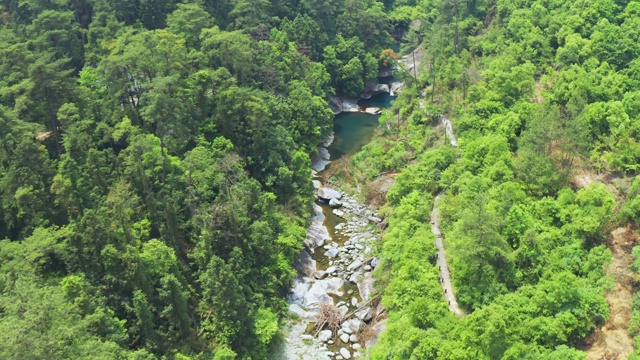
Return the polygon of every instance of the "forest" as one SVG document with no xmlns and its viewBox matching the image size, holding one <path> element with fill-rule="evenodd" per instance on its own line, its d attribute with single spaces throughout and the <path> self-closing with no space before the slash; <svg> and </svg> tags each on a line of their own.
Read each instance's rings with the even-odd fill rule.
<svg viewBox="0 0 640 360">
<path fill-rule="evenodd" d="M 640 210 L 640 2 L 623 0 L 187 0 L 51 0 L 0 0 L 0 359 L 269 359 L 287 313 L 286 297 L 295 273 L 292 267 L 307 231 L 313 199 L 310 156 L 333 129 L 333 115 L 327 100 L 330 95 L 357 97 L 385 65 L 406 82 L 391 108 L 382 114 L 377 136 L 335 174 L 336 181 L 351 182 L 389 221 L 377 250 L 382 262 L 375 272 L 377 289 L 387 312 L 386 330 L 366 355 L 373 360 L 438 359 L 587 359 L 587 339 L 612 316 L 606 296 L 617 284 L 607 270 L 613 259 L 608 238 L 615 227 L 637 228 Z M 437 205 L 456 294 L 465 316 L 451 314 L 443 297 L 429 220 L 437 194 L 445 194 Z M 419 48 L 425 55 L 418 71 L 406 73 L 396 63 L 392 33 L 405 30 L 401 54 Z M 633 295 L 626 334 L 640 349 L 640 295 Z M 451 120 L 460 146 L 452 148 L 438 125 L 442 115 Z M 397 174 L 392 189 L 381 195 L 373 186 L 381 173 Z M 635 247 L 633 271 L 640 271 L 640 247 Z M 596 178 L 578 185 L 578 176 Z"/>
<path fill-rule="evenodd" d="M 629 296 L 627 313 L 610 313 L 610 302 L 620 281 L 609 273 L 612 256 L 611 230 L 621 228 L 633 233 L 640 219 L 638 163 L 639 107 L 640 3 L 635 1 L 437 1 L 395 2 L 389 18 L 421 22 L 407 39 L 423 47 L 426 55 L 419 73 L 412 74 L 390 110 L 381 117 L 382 132 L 351 160 L 350 167 L 338 176 L 374 182 L 380 173 L 397 173 L 394 186 L 382 197 L 373 185 L 364 192 L 373 201 L 385 204 L 381 211 L 390 219 L 379 250 L 383 263 L 377 271 L 377 286 L 388 314 L 387 330 L 369 354 L 371 359 L 640 359 L 640 354 L 632 351 L 640 346 L 640 295 Z M 444 241 L 457 299 L 466 315 L 454 316 L 443 297 L 429 217 L 434 206 L 440 215 Z M 627 348 L 596 351 L 593 342 L 610 319 L 627 316 L 620 335 L 628 341 Z M 441 128 L 442 115 L 450 118 L 460 147 L 452 147 Z M 632 250 L 637 262 L 619 271 L 633 273 L 626 287 L 635 288 L 638 278 L 640 246 Z M 637 235 L 628 238 L 628 256 Z M 440 194 L 443 198 L 435 205 L 434 198 Z"/>
<path fill-rule="evenodd" d="M 310 155 L 332 130 L 333 113 L 326 102 L 328 94 L 359 95 L 365 83 L 377 76 L 379 54 L 390 42 L 391 23 L 384 4 L 373 0 L 211 0 L 193 1 L 1 0 L 0 9 L 0 240 L 0 359 L 267 359 L 287 308 L 286 299 L 294 273 L 292 264 L 305 236 L 312 198 Z"/>
</svg>

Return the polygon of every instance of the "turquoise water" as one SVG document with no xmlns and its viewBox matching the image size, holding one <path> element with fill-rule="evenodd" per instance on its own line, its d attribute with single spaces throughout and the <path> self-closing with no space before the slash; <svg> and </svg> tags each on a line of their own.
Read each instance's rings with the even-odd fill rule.
<svg viewBox="0 0 640 360">
<path fill-rule="evenodd" d="M 338 160 L 344 156 L 350 156 L 360 151 L 362 147 L 370 141 L 379 124 L 378 121 L 379 115 L 374 115 L 363 113 L 342 113 L 337 115 L 334 121 L 334 130 L 335 136 L 334 141 L 328 148 L 332 161 Z M 393 99 L 389 94 L 378 94 L 369 99 L 359 101 L 358 104 L 362 107 L 370 107 L 389 108 Z"/>
</svg>

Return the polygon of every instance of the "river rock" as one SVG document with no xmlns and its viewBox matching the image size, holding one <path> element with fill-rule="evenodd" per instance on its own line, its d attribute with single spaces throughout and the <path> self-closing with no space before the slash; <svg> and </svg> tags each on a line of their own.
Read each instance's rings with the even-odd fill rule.
<svg viewBox="0 0 640 360">
<path fill-rule="evenodd" d="M 323 330 L 318 333 L 318 339 L 323 342 L 327 342 L 332 339 L 333 334 L 331 330 Z"/>
<path fill-rule="evenodd" d="M 325 169 L 330 162 L 330 155 L 326 147 L 319 146 L 316 153 L 311 155 L 311 166 L 313 171 L 319 172 Z"/>
<path fill-rule="evenodd" d="M 358 284 L 358 279 L 361 274 L 358 270 L 357 272 L 354 272 L 349 278 L 349 282 L 353 283 L 354 284 Z"/>
<path fill-rule="evenodd" d="M 332 266 L 326 269 L 326 273 L 332 275 L 337 271 L 337 267 L 336 266 Z"/>
<path fill-rule="evenodd" d="M 372 267 L 370 265 L 366 265 L 363 267 L 364 271 L 368 271 L 367 272 L 372 270 Z"/>
<path fill-rule="evenodd" d="M 349 334 L 343 333 L 344 334 L 340 335 L 340 339 L 343 343 L 347 343 L 349 342 L 349 338 L 350 338 Z"/>
<path fill-rule="evenodd" d="M 308 251 L 303 249 L 303 250 L 299 252 L 297 256 L 296 261 L 293 266 L 296 271 L 304 276 L 309 277 L 313 276 L 313 275 L 316 270 L 316 262 L 311 256 Z"/>
<path fill-rule="evenodd" d="M 356 306 L 358 302 L 357 298 L 353 297 L 351 300 L 351 304 L 352 306 Z"/>
<path fill-rule="evenodd" d="M 329 201 L 332 199 L 338 199 L 338 200 L 342 198 L 342 193 L 339 191 L 326 187 L 321 187 L 317 192 L 318 197 L 327 201 Z"/>
<path fill-rule="evenodd" d="M 344 217 L 345 214 L 344 211 L 339 210 L 337 209 L 333 209 L 333 214 L 334 214 L 339 217 Z"/>
<path fill-rule="evenodd" d="M 341 348 L 340 351 L 341 356 L 345 359 L 351 359 L 351 353 L 345 348 Z"/>
<path fill-rule="evenodd" d="M 333 208 L 338 208 L 342 206 L 342 203 L 338 200 L 339 199 L 333 198 L 329 201 L 329 206 Z"/>
<path fill-rule="evenodd" d="M 371 222 L 377 223 L 381 223 L 382 221 L 382 219 L 378 217 L 372 216 L 368 216 L 367 219 Z"/>
<path fill-rule="evenodd" d="M 370 307 L 366 307 L 355 312 L 355 316 L 362 320 L 362 321 L 367 322 L 371 321 L 373 317 L 373 311 Z"/>
<path fill-rule="evenodd" d="M 374 286 L 374 280 L 370 272 L 365 272 L 360 280 L 357 284 L 361 299 L 365 302 L 370 299 L 371 295 L 375 291 Z"/>
<path fill-rule="evenodd" d="M 327 275 L 326 271 L 320 270 L 318 270 L 314 272 L 314 278 L 321 280 L 327 277 Z"/>
<path fill-rule="evenodd" d="M 311 321 L 315 320 L 316 316 L 317 316 L 315 312 L 309 312 L 302 308 L 300 305 L 296 304 L 290 304 L 289 306 L 288 313 L 293 314 L 302 320 Z"/>
<path fill-rule="evenodd" d="M 335 258 L 340 253 L 340 249 L 338 248 L 331 248 L 327 250 L 324 255 L 327 257 L 331 258 Z"/>
<path fill-rule="evenodd" d="M 358 336 L 355 334 L 351 334 L 349 337 L 349 341 L 353 343 L 357 343 L 358 341 Z"/>
<path fill-rule="evenodd" d="M 357 350 L 361 349 L 361 345 L 358 343 L 354 343 L 352 346 L 353 349 L 357 351 Z"/>
<path fill-rule="evenodd" d="M 338 114 L 342 112 L 359 112 L 359 107 L 355 99 L 351 99 L 334 96 L 329 96 L 329 107 L 333 110 L 334 114 Z"/>
<path fill-rule="evenodd" d="M 377 268 L 380 263 L 380 259 L 376 257 L 373 257 L 371 261 L 371 267 L 375 269 L 376 268 Z"/>
<path fill-rule="evenodd" d="M 404 82 L 393 82 L 391 85 L 390 90 L 390 94 L 396 94 L 396 93 L 400 92 L 405 84 Z M 395 95 L 391 95 L 393 96 Z"/>
<path fill-rule="evenodd" d="M 390 91 L 389 85 L 385 84 L 366 83 L 365 87 L 365 91 L 359 96 L 363 99 L 368 99 L 372 97 L 374 95 L 382 93 L 389 93 Z"/>
<path fill-rule="evenodd" d="M 360 328 L 362 323 L 360 319 L 354 318 L 351 319 L 346 321 L 342 323 L 341 328 L 344 332 L 350 335 L 358 332 Z"/>
<path fill-rule="evenodd" d="M 311 224 L 307 233 L 304 243 L 311 251 L 316 248 L 322 246 L 326 240 L 330 239 L 328 231 L 324 224 L 325 217 L 320 206 L 315 203 L 313 207 L 314 211 L 314 215 L 312 219 Z"/>
<path fill-rule="evenodd" d="M 339 306 L 338 309 L 340 310 L 341 316 L 342 317 L 343 317 L 349 312 L 349 308 L 345 305 L 341 305 L 343 306 Z"/>
<path fill-rule="evenodd" d="M 362 266 L 363 262 L 361 260 L 357 259 L 347 267 L 347 271 L 353 271 L 357 269 L 361 266 Z"/>
<path fill-rule="evenodd" d="M 309 307 L 321 303 L 333 304 L 333 300 L 329 294 L 340 296 L 344 295 L 340 290 L 343 285 L 343 280 L 339 278 L 335 277 L 333 278 L 315 281 L 311 286 L 303 298 L 303 306 Z"/>
<path fill-rule="evenodd" d="M 318 180 L 312 180 L 312 183 L 313 185 L 316 190 L 320 188 L 321 186 L 321 182 Z"/>
</svg>

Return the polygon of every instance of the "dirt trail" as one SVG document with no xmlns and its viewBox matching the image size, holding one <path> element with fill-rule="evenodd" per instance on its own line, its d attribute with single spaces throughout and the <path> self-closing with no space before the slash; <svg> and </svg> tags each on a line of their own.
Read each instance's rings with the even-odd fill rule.
<svg viewBox="0 0 640 360">
<path fill-rule="evenodd" d="M 444 296 L 448 303 L 450 311 L 459 316 L 463 316 L 464 312 L 460 309 L 454 293 L 451 281 L 451 277 L 443 243 L 443 238 L 439 224 L 438 203 L 444 196 L 444 192 L 440 192 L 434 200 L 434 204 L 430 219 L 432 232 L 436 237 L 435 244 L 437 248 L 437 259 L 440 275 L 440 281 L 444 292 Z M 444 130 L 452 147 L 457 148 L 458 146 L 452 124 L 445 116 L 441 116 L 440 119 L 441 124 L 444 125 Z M 422 102 L 420 105 L 425 106 Z"/>
<path fill-rule="evenodd" d="M 459 307 L 455 296 L 451 282 L 451 278 L 443 244 L 443 239 L 439 224 L 438 205 L 437 207 L 438 202 L 444 195 L 444 193 L 440 193 L 434 200 L 434 207 L 431 216 L 431 231 L 436 237 L 435 243 L 437 248 L 437 261 L 440 273 L 440 278 L 444 293 L 445 298 L 448 302 L 450 311 L 459 316 L 463 316 L 464 314 Z"/>
<path fill-rule="evenodd" d="M 605 295 L 610 307 L 610 316 L 607 322 L 596 330 L 585 342 L 587 346 L 586 350 L 588 360 L 626 360 L 634 349 L 633 340 L 628 333 L 629 322 L 631 317 L 633 295 L 634 291 L 633 285 L 637 275 L 629 269 L 635 260 L 631 252 L 639 236 L 628 227 L 620 227 L 612 231 L 607 241 L 607 245 L 612 253 L 612 261 L 606 270 L 607 274 L 613 278 L 615 283 L 614 288 Z"/>
</svg>

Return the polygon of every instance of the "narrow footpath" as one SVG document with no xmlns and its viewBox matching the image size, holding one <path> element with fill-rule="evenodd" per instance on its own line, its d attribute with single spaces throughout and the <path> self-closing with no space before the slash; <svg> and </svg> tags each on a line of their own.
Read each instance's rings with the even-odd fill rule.
<svg viewBox="0 0 640 360">
<path fill-rule="evenodd" d="M 435 242 L 437 249 L 437 259 L 440 275 L 440 281 L 442 285 L 445 299 L 448 301 L 450 311 L 459 316 L 463 316 L 464 314 L 459 307 L 458 303 L 455 296 L 451 282 L 451 278 L 443 244 L 443 239 L 439 224 L 438 205 L 439 200 L 444 196 L 444 193 L 440 193 L 434 200 L 434 206 L 431 215 L 431 231 L 436 237 Z"/>
</svg>

